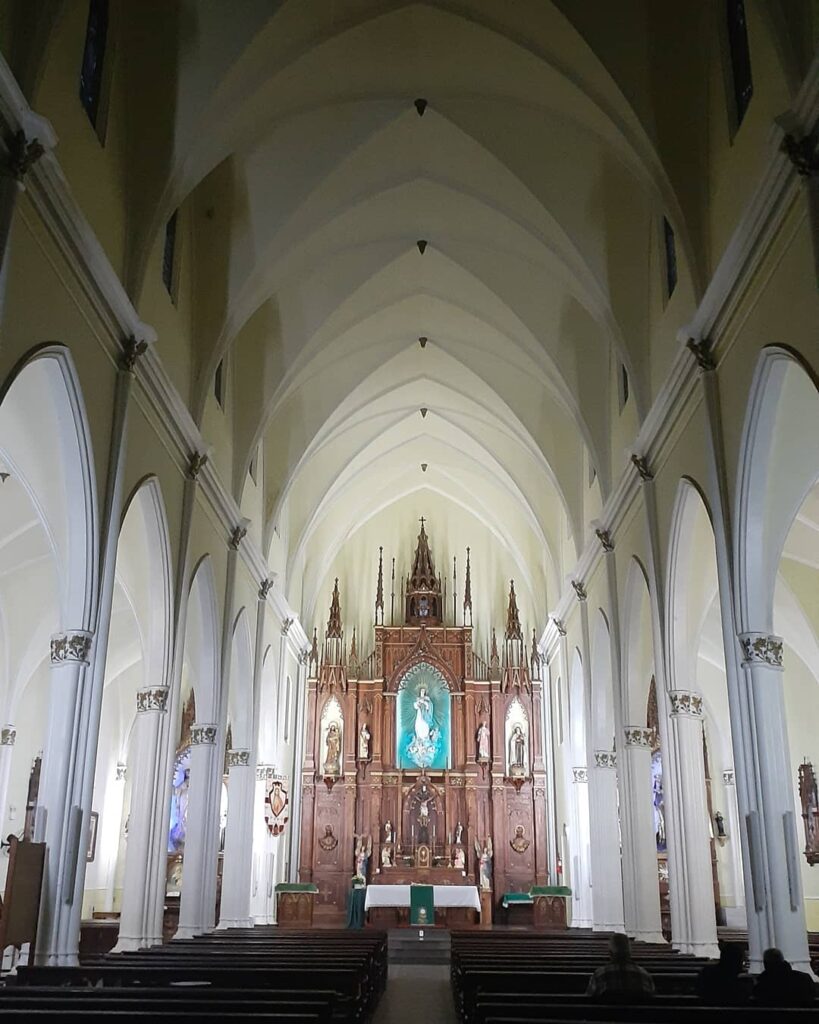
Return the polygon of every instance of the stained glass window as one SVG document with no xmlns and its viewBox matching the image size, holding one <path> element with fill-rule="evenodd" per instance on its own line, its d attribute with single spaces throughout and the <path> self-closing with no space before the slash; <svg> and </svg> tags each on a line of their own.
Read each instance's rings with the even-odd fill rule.
<svg viewBox="0 0 819 1024">
<path fill-rule="evenodd" d="M 728 42 L 729 46 L 736 116 L 736 128 L 741 124 L 750 103 L 753 93 L 750 52 L 744 0 L 726 0 Z"/>
<path fill-rule="evenodd" d="M 169 294 L 174 297 L 175 260 L 177 216 L 176 210 L 166 224 L 162 263 L 162 280 Z"/>
<path fill-rule="evenodd" d="M 96 129 L 103 81 L 103 67 L 108 26 L 109 5 L 108 0 L 90 0 L 89 11 L 80 77 L 80 86 L 79 93 L 82 104 L 92 124 Z"/>
<path fill-rule="evenodd" d="M 667 298 L 670 298 L 675 289 L 677 281 L 677 266 L 675 234 L 668 220 L 664 217 L 663 222 L 665 257 L 666 284 Z"/>
</svg>

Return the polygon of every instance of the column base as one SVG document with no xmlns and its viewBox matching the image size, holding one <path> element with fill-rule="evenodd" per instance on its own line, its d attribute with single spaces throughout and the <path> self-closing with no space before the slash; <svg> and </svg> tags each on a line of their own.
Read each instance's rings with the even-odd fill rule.
<svg viewBox="0 0 819 1024">
<path fill-rule="evenodd" d="M 154 947 L 163 944 L 162 938 L 158 936 L 142 937 L 120 935 L 116 944 L 111 951 L 115 953 L 122 952 L 134 952 L 140 950 Z"/>
<path fill-rule="evenodd" d="M 580 929 L 592 929 L 592 922 L 590 919 L 582 918 L 573 918 L 569 927 Z"/>
<path fill-rule="evenodd" d="M 242 918 L 220 920 L 216 927 L 216 931 L 232 928 L 250 928 L 254 926 L 254 920 L 250 917 Z"/>
<path fill-rule="evenodd" d="M 631 939 L 636 942 L 641 942 L 655 944 L 667 944 L 667 940 L 660 931 L 645 931 L 643 932 L 637 932 L 629 933 Z"/>
<path fill-rule="evenodd" d="M 625 926 L 623 922 L 616 922 L 608 923 L 604 922 L 602 923 L 596 923 L 592 925 L 592 930 L 595 932 L 603 932 L 610 933 L 612 932 L 625 933 Z"/>
<path fill-rule="evenodd" d="M 712 959 L 718 959 L 720 954 L 717 942 L 675 942 L 672 935 L 672 948 L 677 951 L 685 954 Z"/>
</svg>

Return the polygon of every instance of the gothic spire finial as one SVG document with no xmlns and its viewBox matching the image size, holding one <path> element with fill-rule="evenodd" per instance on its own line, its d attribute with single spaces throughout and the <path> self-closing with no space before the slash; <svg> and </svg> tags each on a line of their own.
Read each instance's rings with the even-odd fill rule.
<svg viewBox="0 0 819 1024">
<path fill-rule="evenodd" d="M 511 579 L 505 636 L 505 640 L 515 639 L 522 640 L 523 636 L 519 616 L 514 585 L 514 581 Z"/>
<path fill-rule="evenodd" d="M 383 626 L 384 614 L 384 600 L 383 577 L 383 547 L 379 546 L 379 556 L 377 582 L 377 588 L 375 604 L 375 623 L 379 625 L 378 618 L 378 613 L 380 608 L 381 616 L 381 623 Z"/>
<path fill-rule="evenodd" d="M 469 611 L 469 625 L 472 625 L 472 606 L 471 581 L 470 547 L 466 548 L 466 567 L 465 576 L 464 599 L 463 605 L 464 613 L 464 625 L 466 625 L 466 616 L 467 608 Z"/>
<path fill-rule="evenodd" d="M 338 578 L 336 578 L 331 602 L 330 613 L 327 627 L 326 638 L 340 639 L 342 635 L 342 627 L 339 592 L 338 585 Z"/>
</svg>

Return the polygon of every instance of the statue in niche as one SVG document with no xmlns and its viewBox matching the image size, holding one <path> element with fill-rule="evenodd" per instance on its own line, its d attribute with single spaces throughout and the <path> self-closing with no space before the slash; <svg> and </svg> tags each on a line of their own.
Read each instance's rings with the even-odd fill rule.
<svg viewBox="0 0 819 1024">
<path fill-rule="evenodd" d="M 526 739 L 522 726 L 517 722 L 513 728 L 509 743 L 509 762 L 512 770 L 512 774 L 525 774 L 526 764 Z"/>
<path fill-rule="evenodd" d="M 492 877 L 493 847 L 491 837 L 487 837 L 482 848 L 477 838 L 475 841 L 475 850 L 479 863 L 479 883 L 482 890 L 487 891 L 492 889 Z"/>
<path fill-rule="evenodd" d="M 515 832 L 513 837 L 510 841 L 510 845 L 516 853 L 522 854 L 528 849 L 530 842 L 525 836 L 525 829 L 523 825 L 516 825 Z"/>
<path fill-rule="evenodd" d="M 325 748 L 324 773 L 328 776 L 336 776 L 340 774 L 341 751 L 341 735 L 339 726 L 337 722 L 331 722 L 328 728 L 325 743 Z"/>
<path fill-rule="evenodd" d="M 413 703 L 415 711 L 414 732 L 413 737 L 407 749 L 416 764 L 424 766 L 432 763 L 436 754 L 438 739 L 438 731 L 434 724 L 434 708 L 433 703 L 425 687 L 421 686 L 417 697 Z"/>
<path fill-rule="evenodd" d="M 334 834 L 332 824 L 324 824 L 325 831 L 323 836 L 318 841 L 318 845 L 326 852 L 330 852 L 338 846 L 338 840 Z"/>
<path fill-rule="evenodd" d="M 358 749 L 358 755 L 359 761 L 365 762 L 370 760 L 370 754 L 371 732 L 366 722 L 362 726 L 359 732 Z"/>
<path fill-rule="evenodd" d="M 804 855 L 808 864 L 812 866 L 819 862 L 819 797 L 815 773 L 811 761 L 805 760 L 800 766 L 798 772 L 798 784 L 805 835 L 805 844 Z"/>
<path fill-rule="evenodd" d="M 372 837 L 369 835 L 360 835 L 356 837 L 355 854 L 355 874 L 360 877 L 366 880 L 369 861 L 372 851 Z"/>
<path fill-rule="evenodd" d="M 490 731 L 487 721 L 482 721 L 479 726 L 476 734 L 477 756 L 478 762 L 487 762 L 491 760 L 490 749 Z"/>
<path fill-rule="evenodd" d="M 381 867 L 393 867 L 393 847 L 391 842 L 382 846 L 381 853 Z"/>
<path fill-rule="evenodd" d="M 460 845 L 463 840 L 463 826 L 460 820 L 457 824 L 455 832 L 455 844 Z"/>
<path fill-rule="evenodd" d="M 466 871 L 466 854 L 464 848 L 461 846 L 457 846 L 454 852 L 453 859 L 453 867 L 462 871 Z"/>
</svg>

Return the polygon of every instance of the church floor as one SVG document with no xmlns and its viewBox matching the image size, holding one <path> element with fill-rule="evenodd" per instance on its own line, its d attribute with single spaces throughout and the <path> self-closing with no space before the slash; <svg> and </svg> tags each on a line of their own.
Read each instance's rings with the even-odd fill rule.
<svg viewBox="0 0 819 1024">
<path fill-rule="evenodd" d="M 429 1024 L 456 1024 L 457 1020 L 453 1003 L 449 967 L 445 965 L 426 965 L 390 964 L 387 987 L 373 1019 L 373 1024 Z"/>
</svg>

